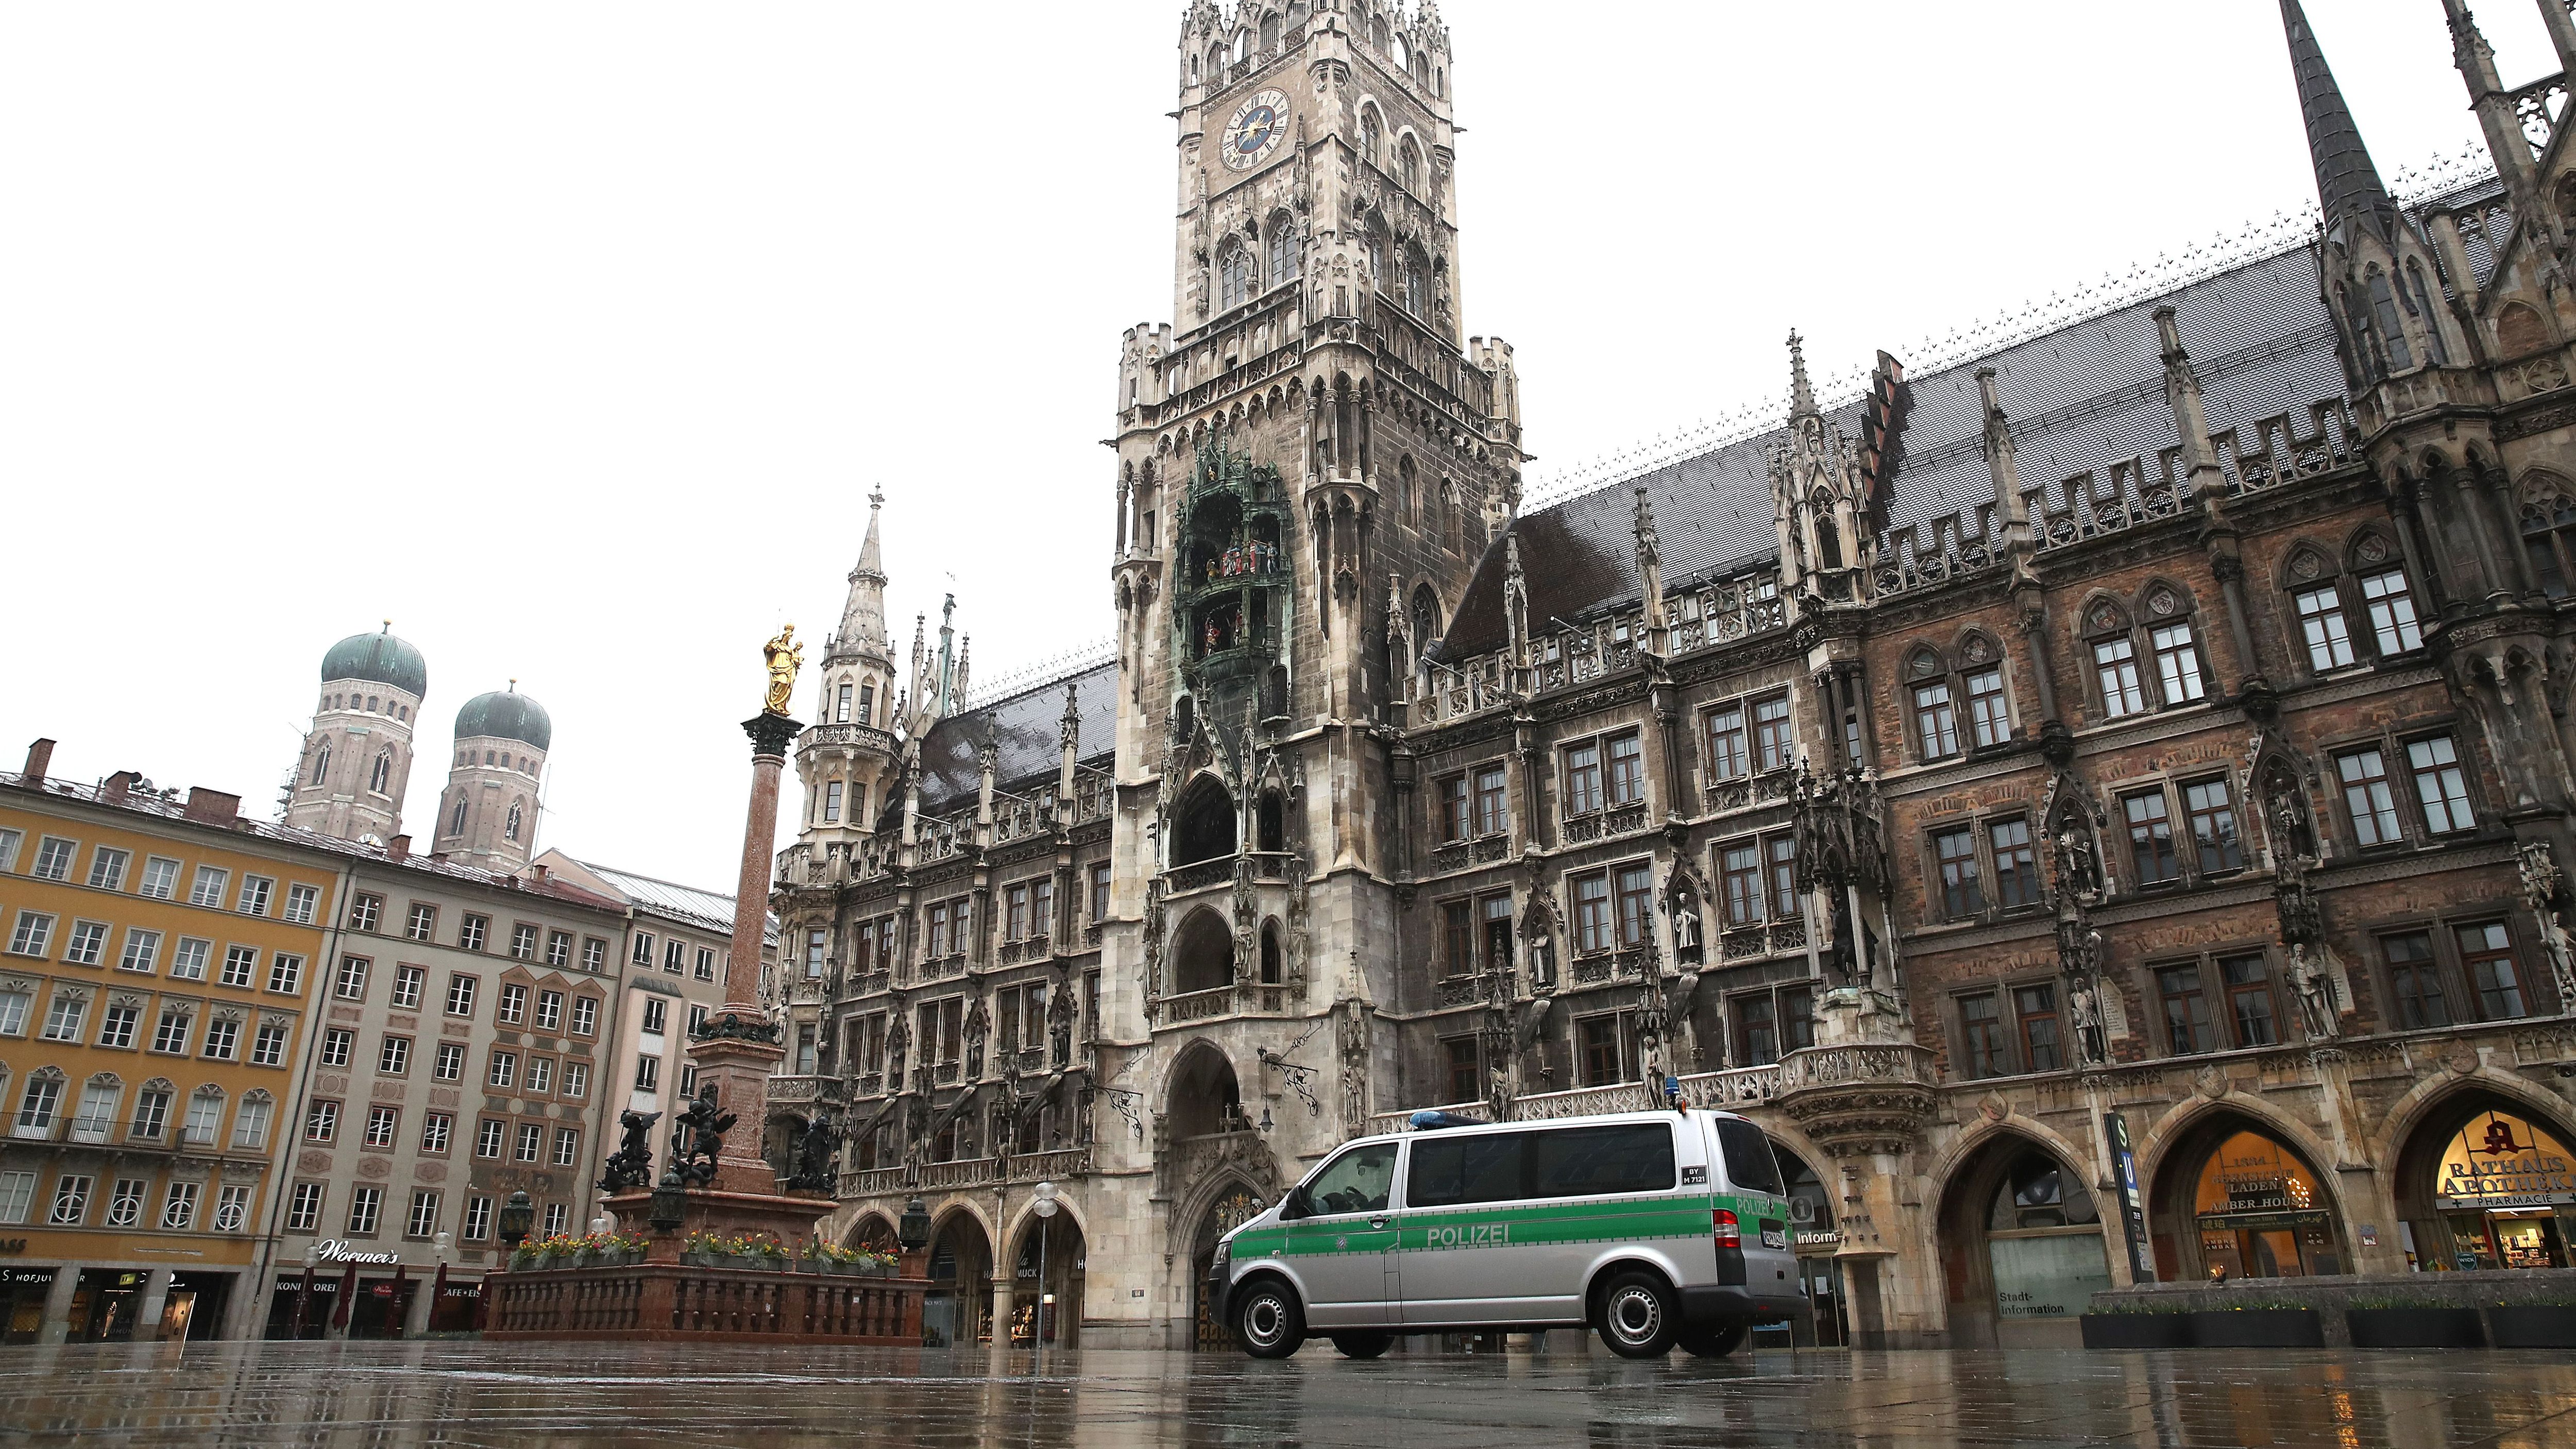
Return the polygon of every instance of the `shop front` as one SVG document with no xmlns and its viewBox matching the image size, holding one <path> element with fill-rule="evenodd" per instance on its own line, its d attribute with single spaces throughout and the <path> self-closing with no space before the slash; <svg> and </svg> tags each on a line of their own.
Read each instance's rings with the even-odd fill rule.
<svg viewBox="0 0 2576 1449">
<path fill-rule="evenodd" d="M 63 1269 L 49 1266 L 35 1267 L 10 1266 L 0 1269 L 0 1340 L 8 1344 L 32 1344 L 40 1339 L 45 1307 L 56 1279 Z"/>
<path fill-rule="evenodd" d="M 232 1301 L 232 1292 L 241 1274 L 184 1270 L 173 1272 L 160 1317 L 160 1340 L 212 1340 L 222 1335 L 226 1312 Z"/>
<path fill-rule="evenodd" d="M 147 1294 L 151 1274 L 149 1269 L 92 1268 L 80 1270 L 70 1308 L 66 1342 L 121 1342 L 134 1340 L 136 1321 Z"/>
<path fill-rule="evenodd" d="M 2472 1270 L 2569 1267 L 2571 1228 L 2576 1228 L 2576 1162 L 2557 1135 L 2519 1115 L 2491 1108 L 2466 1121 L 2444 1144 L 2430 1198 L 2436 1216 L 2430 1234 L 2409 1223 L 2410 1249 L 2419 1268 Z"/>
<path fill-rule="evenodd" d="M 341 1274 L 308 1272 L 276 1275 L 263 1336 L 270 1339 L 320 1339 L 333 1336 L 332 1322 L 339 1299 Z"/>
<path fill-rule="evenodd" d="M 2339 1274 L 2345 1269 L 2333 1212 L 2312 1168 L 2288 1147 L 2262 1132 L 2243 1129 L 2221 1139 L 2207 1156 L 2194 1183 L 2192 1223 L 2202 1277 L 2266 1278 Z"/>
</svg>

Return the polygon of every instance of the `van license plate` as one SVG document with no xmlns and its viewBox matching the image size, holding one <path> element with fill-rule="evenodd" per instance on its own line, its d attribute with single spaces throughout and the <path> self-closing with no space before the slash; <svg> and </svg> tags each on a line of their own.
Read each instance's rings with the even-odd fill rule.
<svg viewBox="0 0 2576 1449">
<path fill-rule="evenodd" d="M 1765 1226 L 1761 1231 L 1761 1244 L 1767 1249 L 1784 1250 L 1787 1246 L 1785 1228 Z"/>
</svg>

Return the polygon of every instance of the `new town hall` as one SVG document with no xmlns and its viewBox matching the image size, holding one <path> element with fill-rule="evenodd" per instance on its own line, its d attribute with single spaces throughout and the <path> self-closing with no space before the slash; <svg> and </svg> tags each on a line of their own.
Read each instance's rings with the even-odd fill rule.
<svg viewBox="0 0 2576 1449">
<path fill-rule="evenodd" d="M 773 1141 L 828 1116 L 843 1132 L 834 1233 L 883 1239 L 915 1198 L 933 1219 L 934 1330 L 965 1338 L 1056 1293 L 1060 1336 L 1102 1345 L 1206 1342 L 1197 1289 L 1212 1241 L 1340 1143 L 1430 1105 L 1528 1119 L 1649 1105 L 1660 1080 L 1766 1127 L 1805 1207 L 1799 1243 L 1822 1334 L 1887 1346 L 2065 1342 L 2089 1291 L 2135 1280 L 2568 1265 L 2576 1005 L 2566 937 L 2576 780 L 2576 391 L 2569 384 L 2576 176 L 2540 83 L 2508 90 L 2464 11 L 2451 24 L 2495 170 L 2403 200 L 2386 188 L 2294 0 L 2282 17 L 2319 186 L 2320 227 L 2112 299 L 2035 336 L 1915 370 L 1883 353 L 1863 396 L 1820 399 L 1792 338 L 1786 422 L 1527 512 L 1512 349 L 1466 332 L 1449 34 L 1431 5 L 1239 3 L 1182 19 L 1176 322 L 1127 331 L 1117 369 L 1113 662 L 972 706 L 946 627 L 896 661 L 874 516 L 799 748 L 803 825 L 777 877 L 792 1056 L 770 1093 Z M 2576 64 L 2576 21 L 2543 0 L 2560 58 Z M 1031 1213 L 1040 1179 L 1062 1187 L 1060 1215 Z"/>
</svg>

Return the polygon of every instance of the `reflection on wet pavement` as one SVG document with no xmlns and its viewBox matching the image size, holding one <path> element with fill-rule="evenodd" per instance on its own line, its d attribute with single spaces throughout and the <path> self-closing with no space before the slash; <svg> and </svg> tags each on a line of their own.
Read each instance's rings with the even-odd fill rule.
<svg viewBox="0 0 2576 1449">
<path fill-rule="evenodd" d="M 145 1445 L 596 1445 L 923 1446 L 1390 1446 L 1406 1449 L 1834 1444 L 1890 1446 L 2110 1445 L 2167 1446 L 2334 1445 L 2345 1449 L 2576 1445 L 2576 1362 L 2548 1352 L 1990 1353 L 1759 1353 L 1721 1362 L 1639 1364 L 1577 1352 L 1343 1360 L 1322 1348 L 1278 1364 L 1227 1355 L 1092 1351 L 1030 1355 L 723 1345 L 524 1345 L 462 1341 L 88 1345 L 0 1350 L 0 1441 Z"/>
</svg>

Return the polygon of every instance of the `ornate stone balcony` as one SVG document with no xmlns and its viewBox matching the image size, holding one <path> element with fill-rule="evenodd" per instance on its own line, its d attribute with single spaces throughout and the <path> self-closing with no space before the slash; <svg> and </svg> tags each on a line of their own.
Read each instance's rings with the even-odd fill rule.
<svg viewBox="0 0 2576 1449">
<path fill-rule="evenodd" d="M 811 1103 L 836 1107 L 845 1105 L 847 1098 L 847 1086 L 841 1077 L 816 1074 L 771 1076 L 766 1083 L 766 1099 L 773 1104 Z"/>
<path fill-rule="evenodd" d="M 1643 951 L 1639 948 L 1624 948 L 1616 950 L 1577 956 L 1572 963 L 1570 973 L 1572 984 L 1579 986 L 1592 985 L 1615 980 L 1635 980 L 1643 974 Z"/>
<path fill-rule="evenodd" d="M 1096 1170 L 1095 1148 L 1087 1144 L 1037 1153 L 965 1159 L 922 1164 L 917 1174 L 903 1166 L 873 1168 L 840 1173 L 838 1194 L 843 1198 L 892 1196 L 906 1193 L 945 1191 L 1044 1181 L 1064 1181 L 1090 1174 Z"/>
</svg>

